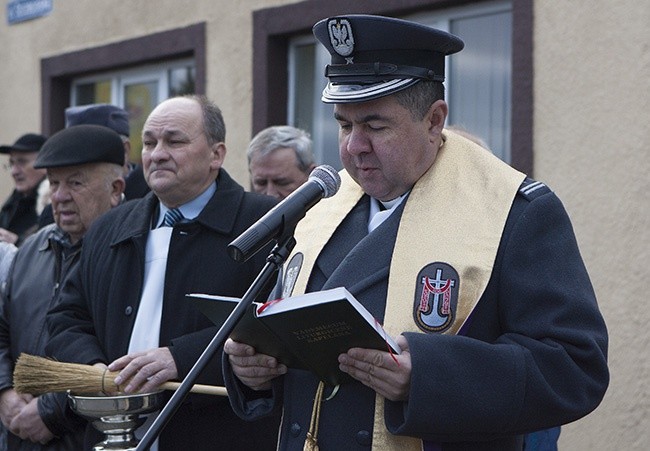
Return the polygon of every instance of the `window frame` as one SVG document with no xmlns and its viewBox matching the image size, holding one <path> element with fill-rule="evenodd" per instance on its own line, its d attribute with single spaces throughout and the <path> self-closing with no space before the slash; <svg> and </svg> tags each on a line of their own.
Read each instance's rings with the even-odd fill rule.
<svg viewBox="0 0 650 451">
<path fill-rule="evenodd" d="M 252 131 L 253 135 L 267 126 L 286 123 L 288 99 L 288 76 L 287 71 L 289 42 L 292 37 L 311 32 L 311 28 L 318 20 L 333 15 L 349 13 L 349 0 L 312 0 L 288 5 L 257 10 L 253 12 L 253 114 Z M 511 143 L 510 165 L 521 171 L 533 175 L 533 45 L 533 0 L 517 0 L 512 3 L 513 34 L 512 40 Z M 372 0 L 358 0 L 354 8 L 365 13 L 403 17 L 427 11 L 466 5 L 479 5 L 491 0 L 458 1 L 440 0 L 386 0 L 379 2 Z"/>
<path fill-rule="evenodd" d="M 78 105 L 76 97 L 76 87 L 81 84 L 107 81 L 111 81 L 111 98 L 109 103 L 122 107 L 124 104 L 124 88 L 128 85 L 150 81 L 154 81 L 158 82 L 157 96 L 161 99 L 167 98 L 169 91 L 169 71 L 175 69 L 190 66 L 194 66 L 194 61 L 190 58 L 184 58 L 167 62 L 144 65 L 140 65 L 136 67 L 123 70 L 104 71 L 99 73 L 80 77 L 76 77 L 71 80 L 70 106 Z"/>
<path fill-rule="evenodd" d="M 62 54 L 41 59 L 41 128 L 44 134 L 49 135 L 65 127 L 64 109 L 70 105 L 72 83 L 76 79 L 100 72 L 123 70 L 144 66 L 157 62 L 190 59 L 194 60 L 195 72 L 195 93 L 205 95 L 206 85 L 206 23 L 202 22 L 184 27 L 165 31 L 105 45 Z"/>
<path fill-rule="evenodd" d="M 310 131 L 314 143 L 313 148 L 316 161 L 338 168 L 342 166 L 337 152 L 338 145 L 337 138 L 338 128 L 332 116 L 332 105 L 323 104 L 320 100 L 322 88 L 327 81 L 321 70 L 330 62 L 330 55 L 324 47 L 319 44 L 314 35 L 310 33 L 290 38 L 288 49 L 288 78 L 287 91 L 288 95 L 286 123 Z M 452 24 L 467 19 L 477 19 L 505 14 L 512 19 L 512 0 L 495 0 L 477 5 L 472 4 L 432 11 L 428 10 L 406 16 L 402 18 L 452 33 Z M 454 103 L 454 93 L 464 91 L 463 86 L 453 86 L 455 78 L 451 63 L 455 63 L 453 58 L 447 64 L 446 99 L 450 107 L 450 114 L 447 118 L 447 125 L 464 125 L 463 118 L 470 120 L 469 124 L 476 125 L 471 122 L 472 114 L 462 114 L 462 109 Z M 483 126 L 491 131 L 479 134 L 489 145 L 494 154 L 508 163 L 510 162 L 510 133 L 505 133 L 490 129 L 489 123 Z M 492 104 L 478 105 L 473 114 L 490 118 L 481 120 L 488 122 L 492 121 L 490 114 L 504 102 Z M 302 49 L 308 47 L 313 48 L 309 66 L 299 66 L 299 54 L 303 53 Z M 501 115 L 497 114 L 497 123 L 504 123 L 511 127 L 510 110 L 504 109 Z M 297 108 L 298 99 L 302 102 L 313 102 L 309 114 L 305 115 L 307 104 Z M 305 92 L 305 84 L 297 81 L 310 76 L 314 77 Z M 507 45 L 511 45 L 511 34 L 502 36 L 508 40 Z M 511 84 L 511 73 L 508 73 L 508 90 Z M 499 100 L 510 100 L 508 96 L 504 99 L 499 96 Z M 299 118 L 296 110 L 300 110 L 302 114 Z M 474 134 L 480 129 L 471 128 Z M 506 91 L 505 95 L 509 96 L 510 92 Z M 464 52 L 460 53 L 461 60 Z M 454 115 L 456 120 L 452 121 Z"/>
</svg>

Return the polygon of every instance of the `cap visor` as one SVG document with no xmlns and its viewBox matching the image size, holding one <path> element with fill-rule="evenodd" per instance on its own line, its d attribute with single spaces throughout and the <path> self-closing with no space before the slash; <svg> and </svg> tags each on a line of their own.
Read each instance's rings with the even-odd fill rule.
<svg viewBox="0 0 650 451">
<path fill-rule="evenodd" d="M 0 146 L 0 154 L 8 154 L 12 152 L 21 152 L 23 153 L 36 152 L 40 151 L 37 149 L 29 148 L 18 145 L 19 146 Z"/>
<path fill-rule="evenodd" d="M 321 99 L 324 103 L 346 103 L 359 102 L 371 100 L 388 95 L 407 88 L 417 83 L 420 79 L 410 78 L 408 79 L 396 79 L 373 84 L 338 84 L 328 83 L 323 91 Z"/>
</svg>

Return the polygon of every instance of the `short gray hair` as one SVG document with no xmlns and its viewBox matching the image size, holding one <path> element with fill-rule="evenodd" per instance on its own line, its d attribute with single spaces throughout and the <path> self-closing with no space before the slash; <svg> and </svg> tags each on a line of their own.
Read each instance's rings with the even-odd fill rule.
<svg viewBox="0 0 650 451">
<path fill-rule="evenodd" d="M 213 102 L 203 95 L 189 94 L 187 95 L 181 96 L 195 101 L 200 105 L 203 117 L 203 126 L 205 134 L 207 138 L 208 144 L 212 144 L 221 142 L 225 142 L 226 132 L 226 128 L 222 113 L 219 107 Z"/>
<path fill-rule="evenodd" d="M 422 120 L 425 116 L 432 104 L 439 100 L 445 100 L 445 95 L 444 86 L 441 82 L 422 80 L 408 88 L 393 94 L 399 104 L 410 111 L 413 119 L 418 120 Z"/>
<path fill-rule="evenodd" d="M 307 172 L 314 164 L 314 157 L 312 149 L 312 141 L 308 132 L 301 129 L 286 125 L 281 126 L 271 126 L 259 132 L 250 142 L 247 151 L 248 164 L 256 153 L 262 156 L 267 155 L 276 150 L 282 148 L 290 148 L 294 150 L 297 158 L 299 169 L 303 172 Z"/>
<path fill-rule="evenodd" d="M 118 178 L 124 179 L 124 167 L 113 163 L 104 162 L 90 163 L 89 166 L 95 167 L 99 173 L 101 178 L 102 178 L 106 188 L 110 190 L 113 182 Z"/>
</svg>

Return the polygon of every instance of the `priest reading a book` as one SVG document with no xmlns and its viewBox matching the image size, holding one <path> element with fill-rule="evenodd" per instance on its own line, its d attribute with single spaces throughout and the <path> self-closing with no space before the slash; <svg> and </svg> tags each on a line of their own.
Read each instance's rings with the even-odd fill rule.
<svg viewBox="0 0 650 451">
<path fill-rule="evenodd" d="M 446 56 L 460 51 L 465 43 L 457 36 L 408 21 L 368 15 L 348 15 L 324 19 L 314 26 L 314 35 L 332 56 L 325 70 L 328 80 L 321 101 L 334 104 L 334 116 L 339 126 L 339 151 L 344 168 L 339 193 L 316 204 L 295 229 L 296 245 L 285 264 L 282 291 L 286 301 L 306 293 L 326 292 L 344 287 L 335 297 L 353 297 L 373 316 L 398 346 L 355 347 L 339 352 L 335 364 L 346 378 L 326 378 L 293 360 L 262 353 L 250 343 L 230 337 L 225 344 L 224 374 L 232 407 L 241 418 L 255 420 L 282 408 L 279 450 L 522 450 L 524 434 L 569 423 L 591 413 L 599 404 L 608 386 L 607 331 L 567 213 L 558 198 L 547 186 L 510 167 L 482 147 L 444 128 L 448 112 L 443 85 Z M 326 352 L 314 351 L 316 359 L 328 360 Z"/>
</svg>

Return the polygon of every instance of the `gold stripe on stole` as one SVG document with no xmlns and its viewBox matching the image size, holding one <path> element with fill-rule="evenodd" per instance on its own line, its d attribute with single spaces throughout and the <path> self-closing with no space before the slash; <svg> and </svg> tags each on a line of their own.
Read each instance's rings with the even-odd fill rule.
<svg viewBox="0 0 650 451">
<path fill-rule="evenodd" d="M 390 270 L 384 327 L 391 336 L 396 337 L 404 331 L 419 332 L 413 320 L 413 304 L 418 283 L 417 276 L 422 268 L 433 262 L 444 262 L 453 267 L 459 275 L 457 312 L 453 323 L 445 333 L 456 334 L 476 305 L 489 280 L 503 229 L 515 195 L 525 176 L 501 161 L 486 150 L 466 139 L 445 129 L 443 136 L 445 140 L 433 165 L 414 186 L 405 205 L 398 231 Z M 317 204 L 298 225 L 295 235 L 297 241 L 296 252 L 301 252 L 305 258 L 292 293 L 303 294 L 317 257 L 338 226 L 364 193 L 346 172 L 341 171 L 342 184 L 338 194 Z M 384 398 L 376 396 L 372 450 L 422 450 L 421 439 L 390 434 L 384 424 Z"/>
<path fill-rule="evenodd" d="M 525 176 L 504 163 L 489 152 L 453 132 L 444 131 L 445 143 L 440 149 L 433 166 L 414 186 L 405 206 L 398 231 L 390 269 L 384 327 L 393 338 L 405 331 L 420 332 L 413 321 L 413 303 L 418 282 L 417 275 L 424 266 L 434 262 L 445 262 L 457 270 L 459 276 L 457 309 L 454 322 L 444 333 L 456 334 L 475 307 L 489 280 L 504 227 L 515 196 Z M 384 425 L 384 399 L 378 395 L 376 399 L 375 425 L 373 436 L 373 450 L 422 450 L 422 440 L 389 434 Z"/>
<path fill-rule="evenodd" d="M 294 286 L 291 291 L 292 295 L 304 294 L 314 265 L 318 256 L 336 229 L 364 194 L 361 188 L 349 175 L 346 171 L 340 171 L 341 185 L 337 194 L 330 198 L 324 199 L 308 211 L 304 219 L 298 223 L 294 235 L 296 242 L 296 246 L 292 255 L 287 260 L 290 265 L 293 255 L 299 252 L 304 255 L 303 265 L 300 269 Z"/>
</svg>

